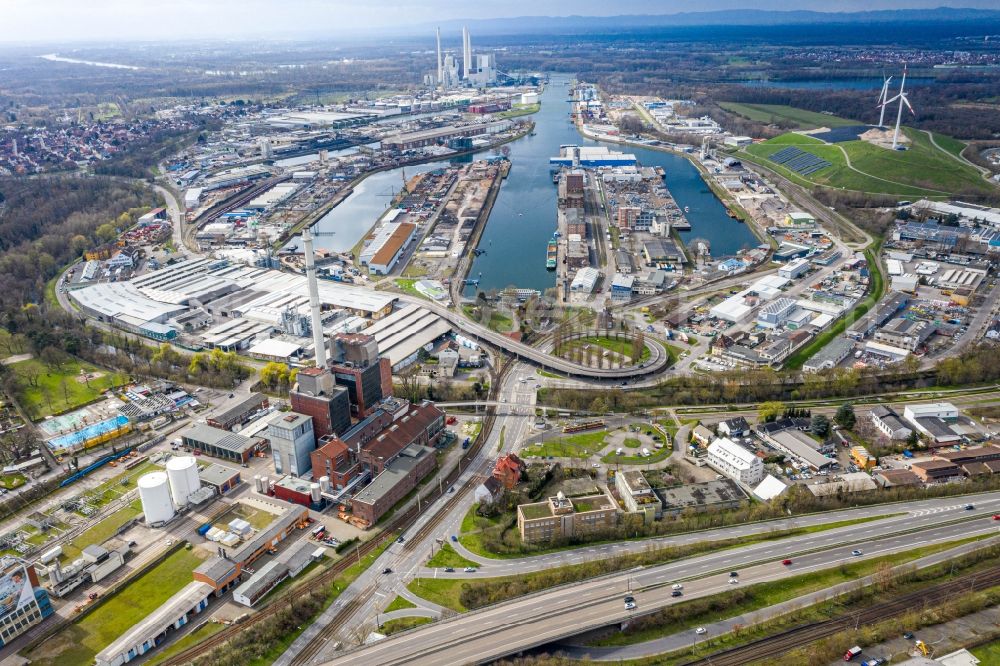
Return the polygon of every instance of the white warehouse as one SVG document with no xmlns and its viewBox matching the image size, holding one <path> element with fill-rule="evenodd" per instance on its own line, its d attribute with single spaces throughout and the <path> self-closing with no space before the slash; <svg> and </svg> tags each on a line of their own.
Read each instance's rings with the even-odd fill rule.
<svg viewBox="0 0 1000 666">
<path fill-rule="evenodd" d="M 727 438 L 720 438 L 711 443 L 708 448 L 708 464 L 716 470 L 734 480 L 747 486 L 756 486 L 764 478 L 764 465 L 761 459 L 751 452 Z"/>
</svg>

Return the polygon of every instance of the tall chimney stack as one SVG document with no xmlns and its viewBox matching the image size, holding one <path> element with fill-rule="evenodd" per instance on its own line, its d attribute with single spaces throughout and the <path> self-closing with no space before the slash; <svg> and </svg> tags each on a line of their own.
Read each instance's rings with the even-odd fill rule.
<svg viewBox="0 0 1000 666">
<path fill-rule="evenodd" d="M 463 27 L 463 78 L 467 79 L 470 77 L 472 65 L 471 38 L 467 27 Z"/>
<path fill-rule="evenodd" d="M 436 28 L 437 56 L 437 83 L 439 87 L 443 87 L 444 84 L 443 79 L 443 65 L 441 47 L 440 27 Z"/>
<path fill-rule="evenodd" d="M 311 313 L 311 325 L 314 342 L 316 366 L 320 368 L 327 368 L 327 358 L 325 340 L 323 333 L 320 304 L 313 246 L 313 239 L 310 228 L 303 229 L 302 237 L 303 249 L 305 256 L 305 268 L 307 280 Z"/>
</svg>

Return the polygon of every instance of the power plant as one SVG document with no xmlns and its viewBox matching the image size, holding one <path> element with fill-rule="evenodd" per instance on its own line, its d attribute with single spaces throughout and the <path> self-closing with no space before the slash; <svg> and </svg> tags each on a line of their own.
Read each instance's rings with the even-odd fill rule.
<svg viewBox="0 0 1000 666">
<path fill-rule="evenodd" d="M 460 61 L 454 53 L 442 53 L 440 28 L 436 28 L 436 42 L 437 64 L 434 82 L 441 89 L 460 87 L 483 87 L 496 83 L 497 75 L 495 57 L 493 53 L 475 55 L 472 50 L 471 41 L 471 35 L 467 27 L 462 28 L 462 57 Z"/>
</svg>

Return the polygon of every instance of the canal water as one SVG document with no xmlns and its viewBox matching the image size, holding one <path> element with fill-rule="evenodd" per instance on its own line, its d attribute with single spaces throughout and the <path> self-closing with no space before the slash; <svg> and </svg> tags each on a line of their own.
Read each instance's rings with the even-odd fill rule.
<svg viewBox="0 0 1000 666">
<path fill-rule="evenodd" d="M 545 269 L 546 245 L 556 227 L 556 187 L 552 184 L 548 158 L 557 155 L 561 144 L 598 144 L 582 138 L 570 120 L 569 78 L 553 76 L 542 95 L 540 111 L 530 117 L 535 123 L 534 133 L 509 144 L 511 168 L 496 200 L 478 247 L 486 251 L 475 259 L 468 278 L 480 278 L 479 290 L 501 289 L 511 285 L 543 291 L 555 285 L 555 272 Z M 738 250 L 756 245 L 758 241 L 747 227 L 729 217 L 725 208 L 705 184 L 697 170 L 686 158 L 670 153 L 637 147 L 606 144 L 613 150 L 634 153 L 643 165 L 663 167 L 666 184 L 681 208 L 687 207 L 692 230 L 680 236 L 686 243 L 696 238 L 708 241 L 714 258 L 735 254 Z M 393 192 L 398 191 L 402 183 L 401 168 L 375 174 L 363 180 L 345 200 L 319 220 L 314 227 L 316 247 L 339 252 L 351 249 L 386 210 Z M 407 177 L 446 166 L 447 160 L 404 168 Z M 471 286 L 466 293 L 475 293 Z"/>
<path fill-rule="evenodd" d="M 555 285 L 555 272 L 545 269 L 546 245 L 556 227 L 556 187 L 551 182 L 549 158 L 557 155 L 561 144 L 606 145 L 613 150 L 634 154 L 642 165 L 664 168 L 666 185 L 681 208 L 687 207 L 692 230 L 680 235 L 685 244 L 696 238 L 708 240 L 714 258 L 735 254 L 741 249 L 755 246 L 760 242 L 746 226 L 729 217 L 724 206 L 709 189 L 697 170 L 686 158 L 667 152 L 615 144 L 604 144 L 583 139 L 570 119 L 568 78 L 553 77 L 543 93 L 541 110 L 531 117 L 535 122 L 535 134 L 510 144 L 511 171 L 500 192 L 479 244 L 486 252 L 475 259 L 468 278 L 480 280 L 479 290 L 501 289 L 511 285 L 543 291 Z"/>
</svg>

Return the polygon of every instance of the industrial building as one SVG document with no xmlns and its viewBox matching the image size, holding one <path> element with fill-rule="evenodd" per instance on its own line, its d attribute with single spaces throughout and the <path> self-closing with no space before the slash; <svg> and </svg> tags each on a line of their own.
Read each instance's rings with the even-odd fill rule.
<svg viewBox="0 0 1000 666">
<path fill-rule="evenodd" d="M 615 486 L 627 510 L 633 513 L 644 513 L 648 521 L 661 515 L 662 507 L 660 500 L 653 490 L 641 471 L 635 470 L 618 471 L 615 475 Z"/>
<path fill-rule="evenodd" d="M 206 424 L 194 424 L 182 433 L 181 438 L 183 445 L 208 455 L 241 463 L 247 463 L 254 454 L 267 450 L 267 441 L 259 437 L 249 437 L 217 428 Z"/>
<path fill-rule="evenodd" d="M 662 506 L 662 515 L 677 515 L 685 511 L 692 511 L 723 510 L 737 508 L 746 500 L 747 496 L 737 483 L 730 479 L 722 479 L 701 483 L 689 484 L 668 488 L 655 488 L 654 492 Z"/>
<path fill-rule="evenodd" d="M 444 144 L 449 140 L 458 137 L 473 137 L 499 133 L 512 128 L 512 123 L 506 119 L 492 122 L 458 126 L 452 125 L 431 129 L 393 135 L 383 138 L 381 144 L 383 149 L 401 151 L 405 151 L 428 146 Z"/>
<path fill-rule="evenodd" d="M 812 469 L 817 471 L 831 468 L 837 461 L 833 458 L 829 458 L 819 452 L 820 444 L 807 435 L 795 428 L 787 428 L 779 431 L 764 434 L 764 439 L 776 449 L 806 464 Z"/>
<path fill-rule="evenodd" d="M 874 425 L 887 437 L 891 440 L 904 440 L 910 437 L 912 433 L 911 426 L 898 415 L 891 407 L 885 406 L 879 406 L 872 409 L 871 414 L 871 418 Z"/>
<path fill-rule="evenodd" d="M 351 414 L 350 401 L 347 388 L 336 385 L 334 375 L 326 368 L 310 367 L 300 369 L 297 376 L 297 382 L 290 392 L 290 402 L 293 411 L 310 416 L 313 422 L 313 429 L 316 440 L 328 435 L 341 435 L 351 428 Z"/>
<path fill-rule="evenodd" d="M 190 622 L 207 607 L 214 590 L 212 585 L 195 580 L 187 585 L 98 653 L 94 658 L 96 666 L 118 666 L 129 662 L 154 649 L 172 633 Z"/>
<path fill-rule="evenodd" d="M 587 146 L 565 145 L 560 147 L 560 156 L 550 158 L 549 162 L 551 166 L 578 167 L 627 166 L 634 166 L 637 162 L 635 155 L 614 151 L 604 146 Z"/>
<path fill-rule="evenodd" d="M 338 334 L 333 340 L 335 348 L 334 361 L 329 365 L 337 384 L 347 388 L 352 415 L 358 418 L 365 418 L 376 410 L 379 402 L 384 398 L 392 395 L 392 382 L 390 360 L 380 356 L 378 343 L 374 336 L 366 334 Z"/>
<path fill-rule="evenodd" d="M 251 393 L 250 395 L 242 399 L 219 414 L 206 418 L 206 424 L 224 430 L 230 430 L 237 426 L 244 424 L 252 415 L 269 407 L 268 397 L 260 393 Z"/>
<path fill-rule="evenodd" d="M 393 268 L 398 260 L 415 236 L 417 229 L 416 225 L 408 222 L 387 222 L 380 227 L 372 239 L 365 243 L 359 255 L 359 264 L 368 267 L 371 272 L 377 275 L 387 275 Z"/>
<path fill-rule="evenodd" d="M 420 481 L 436 467 L 435 449 L 429 447 L 412 444 L 402 450 L 384 470 L 374 477 L 371 483 L 351 499 L 352 513 L 372 526 L 392 507 L 418 485 Z"/>
<path fill-rule="evenodd" d="M 373 336 L 377 342 L 380 355 L 388 360 L 393 371 L 399 371 L 416 361 L 421 350 L 427 345 L 437 341 L 452 331 L 451 324 L 437 315 L 415 304 L 406 304 L 364 330 L 364 334 Z"/>
<path fill-rule="evenodd" d="M 217 464 L 212 464 L 199 470 L 198 473 L 200 481 L 203 487 L 210 487 L 220 496 L 228 492 L 238 486 L 241 482 L 241 477 L 240 470 L 223 465 Z"/>
<path fill-rule="evenodd" d="M 265 564 L 246 581 L 234 590 L 232 598 L 235 602 L 248 607 L 252 606 L 281 582 L 289 577 L 289 568 L 286 564 L 273 560 Z"/>
<path fill-rule="evenodd" d="M 316 446 L 316 438 L 313 431 L 312 417 L 294 412 L 277 412 L 269 417 L 268 422 L 267 434 L 270 444 L 275 470 L 278 474 L 290 474 L 296 476 L 308 474 L 311 468 L 310 455 Z"/>
<path fill-rule="evenodd" d="M 213 556 L 202 563 L 193 573 L 194 581 L 209 584 L 217 595 L 235 586 L 243 570 L 288 537 L 297 526 L 304 524 L 308 518 L 308 508 L 274 500 L 268 500 L 280 506 L 283 512 L 266 527 L 236 549 L 226 553 L 225 557 Z"/>
</svg>

